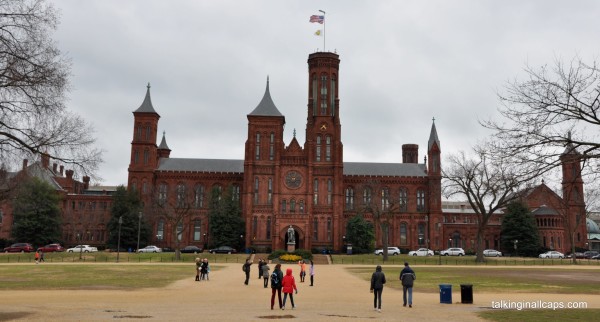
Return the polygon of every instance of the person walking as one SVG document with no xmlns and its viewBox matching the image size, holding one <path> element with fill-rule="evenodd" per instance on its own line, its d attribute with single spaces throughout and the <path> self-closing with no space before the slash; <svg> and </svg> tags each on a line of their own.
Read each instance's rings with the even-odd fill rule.
<svg viewBox="0 0 600 322">
<path fill-rule="evenodd" d="M 36 252 L 34 256 L 35 256 L 35 263 L 38 264 L 39 264 L 40 256 L 40 251 L 39 250 L 37 251 Z"/>
<path fill-rule="evenodd" d="M 283 306 L 282 303 L 282 299 L 281 295 L 282 287 L 283 274 L 281 270 L 281 264 L 276 264 L 274 271 L 271 274 L 271 287 L 272 291 L 271 300 L 271 310 L 273 310 L 274 304 L 275 295 L 277 292 L 279 307 L 281 310 Z"/>
<path fill-rule="evenodd" d="M 264 259 L 259 259 L 258 266 L 258 278 L 260 279 L 262 276 L 262 268 L 265 263 L 263 260 Z"/>
<path fill-rule="evenodd" d="M 302 261 L 299 261 L 300 271 L 300 282 L 302 282 L 302 284 L 305 280 L 306 270 L 306 264 L 304 260 L 300 260 Z"/>
<path fill-rule="evenodd" d="M 282 290 L 284 294 L 283 301 L 282 310 L 285 310 L 285 307 L 288 294 L 289 294 L 291 305 L 292 303 L 292 309 L 295 309 L 295 305 L 293 297 L 293 293 L 297 294 L 298 292 L 297 285 L 296 287 L 295 279 L 292 274 L 292 270 L 293 269 L 289 268 L 286 270 L 286 274 L 283 278 L 282 283 Z"/>
<path fill-rule="evenodd" d="M 201 263 L 200 258 L 195 258 L 195 271 L 196 273 L 195 277 L 195 281 L 200 281 L 199 275 L 201 270 Z"/>
<path fill-rule="evenodd" d="M 313 286 L 314 278 L 314 264 L 312 260 L 311 260 L 309 269 L 310 279 L 310 286 Z"/>
<path fill-rule="evenodd" d="M 371 284 L 370 289 L 371 293 L 374 293 L 374 310 L 381 313 L 382 292 L 384 285 L 386 282 L 385 274 L 382 271 L 382 266 L 378 265 L 375 272 L 372 275 L 371 280 Z"/>
<path fill-rule="evenodd" d="M 39 250 L 40 254 L 40 258 L 39 259 L 40 263 L 43 262 L 45 262 L 44 255 L 44 254 L 43 250 Z"/>
<path fill-rule="evenodd" d="M 264 282 L 264 288 L 268 288 L 270 273 L 269 275 L 270 267 L 267 265 L 269 264 L 265 261 L 262 266 L 262 274 Z"/>
<path fill-rule="evenodd" d="M 244 284 L 248 286 L 250 274 L 250 268 L 252 264 L 252 260 L 251 262 L 249 257 L 243 265 L 243 270 L 245 273 L 245 280 Z"/>
<path fill-rule="evenodd" d="M 414 280 L 416 280 L 416 275 L 413 270 L 409 266 L 408 262 L 405 262 L 404 265 L 405 266 L 401 272 L 399 277 L 402 283 L 403 289 L 403 306 L 406 307 L 408 301 L 409 308 L 412 308 L 412 296 L 413 290 Z M 408 300 L 407 297 L 407 292 L 408 294 Z"/>
</svg>

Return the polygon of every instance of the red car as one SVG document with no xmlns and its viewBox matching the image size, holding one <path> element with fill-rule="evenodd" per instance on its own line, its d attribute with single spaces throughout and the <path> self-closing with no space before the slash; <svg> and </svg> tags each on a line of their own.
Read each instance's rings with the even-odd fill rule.
<svg viewBox="0 0 600 322">
<path fill-rule="evenodd" d="M 59 244 L 49 244 L 38 248 L 38 251 L 41 251 L 45 253 L 48 252 L 63 252 L 66 250 Z"/>
<path fill-rule="evenodd" d="M 22 252 L 20 253 L 29 252 L 33 252 L 34 250 L 33 246 L 31 244 L 27 243 L 15 243 L 8 247 L 4 248 L 4 252 Z"/>
</svg>

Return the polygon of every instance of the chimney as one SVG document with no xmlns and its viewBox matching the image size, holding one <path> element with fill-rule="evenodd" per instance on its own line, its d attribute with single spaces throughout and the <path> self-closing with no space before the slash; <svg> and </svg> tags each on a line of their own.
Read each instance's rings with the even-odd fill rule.
<svg viewBox="0 0 600 322">
<path fill-rule="evenodd" d="M 66 172 L 65 172 L 68 179 L 72 179 L 74 172 L 73 170 L 66 170 Z"/>
<path fill-rule="evenodd" d="M 84 186 L 84 190 L 87 190 L 89 187 L 90 177 L 88 176 L 84 176 L 83 179 Z"/>
<path fill-rule="evenodd" d="M 50 159 L 48 154 L 44 153 L 43 153 L 41 157 L 42 165 L 43 167 L 47 169 L 49 166 L 49 159 Z"/>
<path fill-rule="evenodd" d="M 418 145 L 416 144 L 405 144 L 403 145 L 402 146 L 402 158 L 403 158 L 402 162 L 405 163 L 418 163 Z"/>
<path fill-rule="evenodd" d="M 24 159 L 23 162 L 23 170 L 25 170 L 27 168 L 28 164 L 28 159 Z"/>
<path fill-rule="evenodd" d="M 55 163 L 53 163 L 53 171 L 55 175 L 57 171 L 57 164 Z"/>
<path fill-rule="evenodd" d="M 60 175 L 63 176 L 64 167 L 62 164 L 60 167 Z"/>
</svg>

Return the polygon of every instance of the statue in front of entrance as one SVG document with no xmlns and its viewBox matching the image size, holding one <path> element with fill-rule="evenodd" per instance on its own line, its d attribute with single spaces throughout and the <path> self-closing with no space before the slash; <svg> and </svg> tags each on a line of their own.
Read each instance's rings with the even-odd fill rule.
<svg viewBox="0 0 600 322">
<path fill-rule="evenodd" d="M 288 237 L 288 244 L 292 244 L 295 243 L 295 233 L 294 228 L 290 225 L 287 231 Z"/>
</svg>

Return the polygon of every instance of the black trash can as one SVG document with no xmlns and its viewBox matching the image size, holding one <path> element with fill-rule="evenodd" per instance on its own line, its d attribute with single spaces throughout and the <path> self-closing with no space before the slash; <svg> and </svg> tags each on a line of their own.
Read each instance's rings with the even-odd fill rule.
<svg viewBox="0 0 600 322">
<path fill-rule="evenodd" d="M 440 291 L 440 303 L 445 304 L 452 304 L 452 285 L 448 284 L 441 284 L 439 285 Z"/>
<path fill-rule="evenodd" d="M 472 284 L 461 284 L 461 303 L 464 304 L 472 304 L 473 302 L 473 291 Z"/>
</svg>

